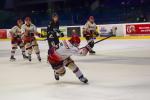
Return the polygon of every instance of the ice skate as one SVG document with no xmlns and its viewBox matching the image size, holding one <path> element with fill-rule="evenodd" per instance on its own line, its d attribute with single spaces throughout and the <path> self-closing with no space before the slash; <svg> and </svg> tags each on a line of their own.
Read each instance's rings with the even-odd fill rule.
<svg viewBox="0 0 150 100">
<path fill-rule="evenodd" d="M 95 55 L 96 52 L 92 50 L 90 51 L 89 52 L 90 55 Z"/>
<path fill-rule="evenodd" d="M 32 61 L 31 56 L 30 54 L 28 57 L 29 62 L 30 61 L 31 62 Z"/>
<path fill-rule="evenodd" d="M 79 80 L 84 83 L 88 83 L 88 79 L 83 76 L 82 76 L 78 78 L 80 79 Z"/>
<path fill-rule="evenodd" d="M 56 74 L 54 70 L 54 76 L 57 81 L 59 80 L 59 75 Z"/>
<path fill-rule="evenodd" d="M 39 55 L 38 58 L 39 62 L 41 62 L 41 57 Z"/>
<path fill-rule="evenodd" d="M 15 61 L 17 59 L 13 57 L 15 56 L 11 56 L 10 59 L 10 61 Z"/>
<path fill-rule="evenodd" d="M 22 54 L 23 58 L 23 59 L 27 60 L 28 58 L 29 57 L 24 54 Z"/>
</svg>

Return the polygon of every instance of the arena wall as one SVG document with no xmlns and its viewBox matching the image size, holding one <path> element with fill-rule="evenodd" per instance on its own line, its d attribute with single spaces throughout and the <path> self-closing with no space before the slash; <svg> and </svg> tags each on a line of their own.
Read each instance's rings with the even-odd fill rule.
<svg viewBox="0 0 150 100">
<path fill-rule="evenodd" d="M 113 30 L 113 34 L 117 37 L 133 36 L 150 36 L 150 22 L 147 23 L 132 23 L 116 24 L 109 24 L 97 25 L 97 30 L 99 34 L 100 32 L 100 36 L 102 34 L 107 34 L 111 32 L 112 32 L 113 29 L 116 29 L 115 33 Z M 67 37 L 71 35 L 71 30 L 75 29 L 80 36 L 83 37 L 83 33 L 82 35 L 83 29 L 83 25 L 79 25 L 81 26 L 61 26 L 60 29 L 64 34 Z M 11 29 L 0 29 L 0 39 L 3 39 L 10 38 L 9 30 Z M 39 33 L 44 34 L 46 34 L 46 27 L 38 27 L 37 29 Z"/>
</svg>

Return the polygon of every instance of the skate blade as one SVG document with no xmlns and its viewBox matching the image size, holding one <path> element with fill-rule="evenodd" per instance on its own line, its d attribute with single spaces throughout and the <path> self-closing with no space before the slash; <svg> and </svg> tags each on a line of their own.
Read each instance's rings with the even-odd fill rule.
<svg viewBox="0 0 150 100">
<path fill-rule="evenodd" d="M 10 59 L 11 62 L 13 62 L 17 60 Z"/>
<path fill-rule="evenodd" d="M 38 59 L 39 63 L 40 62 L 42 61 Z"/>
<path fill-rule="evenodd" d="M 96 55 L 96 53 L 91 53 L 88 55 Z"/>
<path fill-rule="evenodd" d="M 30 60 L 27 58 L 23 58 L 23 60 Z"/>
</svg>

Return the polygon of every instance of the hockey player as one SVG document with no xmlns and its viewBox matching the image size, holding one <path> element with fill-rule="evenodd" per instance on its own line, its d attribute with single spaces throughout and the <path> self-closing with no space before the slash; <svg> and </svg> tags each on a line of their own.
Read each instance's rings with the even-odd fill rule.
<svg viewBox="0 0 150 100">
<path fill-rule="evenodd" d="M 25 20 L 25 24 L 23 24 L 21 29 L 23 34 L 23 36 L 22 37 L 25 44 L 26 50 L 28 51 L 28 55 L 29 61 L 33 60 L 31 58 L 32 51 L 34 50 L 36 54 L 39 61 L 41 61 L 40 52 L 38 44 L 36 40 L 35 35 L 40 36 L 40 35 L 37 31 L 36 27 L 33 23 L 32 25 L 31 18 L 30 17 L 26 17 Z"/>
<path fill-rule="evenodd" d="M 87 41 L 89 45 L 93 48 L 94 46 L 94 35 L 97 36 L 98 36 L 98 34 L 96 30 L 96 25 L 94 19 L 94 17 L 92 16 L 90 16 L 84 27 L 83 34 Z M 95 51 L 92 50 L 88 52 L 91 54 L 95 54 Z"/>
<path fill-rule="evenodd" d="M 25 53 L 25 49 L 24 44 L 21 38 L 22 34 L 21 33 L 21 27 L 23 23 L 22 19 L 18 18 L 20 19 L 17 19 L 17 23 L 10 31 L 11 39 L 11 43 L 12 47 L 10 60 L 13 61 L 17 59 L 14 57 L 15 52 L 17 48 L 18 45 L 22 51 L 22 54 L 24 59 L 28 59 L 28 58 Z"/>
<path fill-rule="evenodd" d="M 51 21 L 47 27 L 47 38 L 49 47 L 52 47 L 53 45 L 57 46 L 58 49 L 59 46 L 59 37 L 63 37 L 64 36 L 63 33 L 60 32 L 59 27 L 59 18 L 57 14 L 55 12 L 52 16 L 52 17 Z"/>
<path fill-rule="evenodd" d="M 51 15 L 53 16 L 52 17 L 50 22 L 48 26 L 47 27 L 47 39 L 49 48 L 50 48 L 54 46 L 57 48 L 55 49 L 59 48 L 59 37 L 63 37 L 64 36 L 63 33 L 60 32 L 59 27 L 59 16 L 55 13 Z M 48 56 L 49 54 L 49 49 L 48 50 Z M 47 60 L 48 62 L 48 58 L 47 56 Z"/>
<path fill-rule="evenodd" d="M 92 48 L 88 45 L 81 49 L 78 48 L 78 47 L 80 43 L 80 38 L 76 35 L 72 35 L 72 38 L 68 41 L 63 41 L 60 46 L 59 49 L 56 49 L 55 46 L 50 48 L 49 51 L 49 53 L 48 60 L 52 67 L 54 71 L 55 79 L 58 80 L 59 80 L 59 77 L 64 75 L 66 71 L 66 70 L 65 66 L 66 67 L 73 71 L 73 72 L 81 82 L 86 83 L 88 82 L 87 78 L 85 78 L 83 74 L 80 70 L 78 66 L 75 63 L 73 59 L 72 61 L 71 55 L 86 55 L 91 49 Z"/>
</svg>

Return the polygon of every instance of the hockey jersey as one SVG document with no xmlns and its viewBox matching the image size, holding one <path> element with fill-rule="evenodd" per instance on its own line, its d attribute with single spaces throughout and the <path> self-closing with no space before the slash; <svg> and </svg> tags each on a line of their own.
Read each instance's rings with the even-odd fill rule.
<svg viewBox="0 0 150 100">
<path fill-rule="evenodd" d="M 23 33 L 27 31 L 30 33 L 36 33 L 37 31 L 37 29 L 35 25 L 33 24 L 32 23 L 29 27 L 25 24 L 23 24 L 21 28 L 21 32 Z"/>
<path fill-rule="evenodd" d="M 86 30 L 92 31 L 96 31 L 96 24 L 94 23 L 92 23 L 89 21 L 88 20 L 84 27 Z"/>
<path fill-rule="evenodd" d="M 17 36 L 21 37 L 22 33 L 21 35 L 21 27 L 20 29 L 17 25 L 13 27 L 10 31 L 11 36 L 14 37 L 19 37 Z"/>
<path fill-rule="evenodd" d="M 69 41 L 61 41 L 60 44 L 59 49 L 56 49 L 56 52 L 60 55 L 61 55 L 63 59 L 65 59 L 73 55 L 80 56 L 86 56 L 88 52 L 91 48 L 89 45 L 84 46 L 86 47 L 80 48 L 76 47 L 72 45 Z"/>
<path fill-rule="evenodd" d="M 63 59 L 65 59 L 73 55 L 79 55 L 79 48 L 78 48 L 74 46 L 68 41 L 61 41 L 60 44 L 59 49 L 56 49 L 56 52 L 60 55 L 61 55 Z"/>
<path fill-rule="evenodd" d="M 59 22 L 56 22 L 56 23 L 54 21 L 50 22 L 50 23 L 47 27 L 47 38 L 49 46 L 50 47 L 52 47 L 53 44 L 58 45 L 59 43 L 59 36 L 57 31 L 59 30 Z"/>
</svg>

